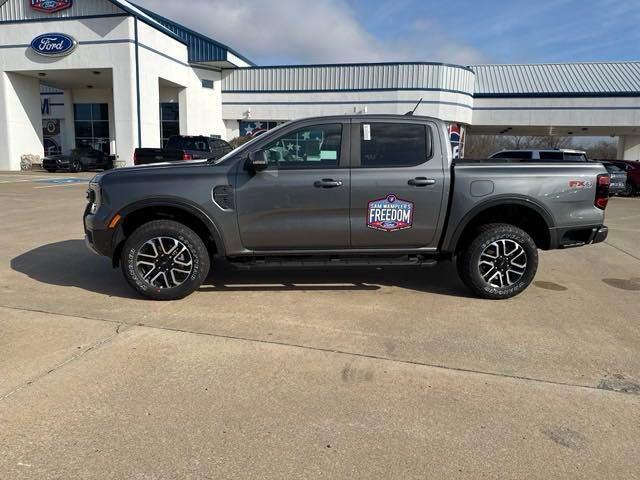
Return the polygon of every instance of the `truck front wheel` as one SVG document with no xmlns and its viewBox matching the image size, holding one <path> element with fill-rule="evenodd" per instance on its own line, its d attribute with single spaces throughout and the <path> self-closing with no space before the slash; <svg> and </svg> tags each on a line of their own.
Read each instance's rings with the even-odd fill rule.
<svg viewBox="0 0 640 480">
<path fill-rule="evenodd" d="M 204 242 L 193 230 L 178 222 L 167 220 L 158 220 L 149 222 L 141 226 L 126 240 L 122 255 L 121 265 L 124 276 L 132 287 L 144 296 L 156 300 L 177 300 L 187 296 L 199 288 L 206 278 L 210 267 L 210 258 Z"/>
<path fill-rule="evenodd" d="M 538 253 L 536 244 L 529 234 L 520 228 L 507 224 L 486 224 L 477 229 L 463 248 L 457 260 L 458 273 L 463 282 L 478 296 L 489 299 L 506 299 L 516 296 L 526 289 L 534 279 L 538 265 Z"/>
</svg>

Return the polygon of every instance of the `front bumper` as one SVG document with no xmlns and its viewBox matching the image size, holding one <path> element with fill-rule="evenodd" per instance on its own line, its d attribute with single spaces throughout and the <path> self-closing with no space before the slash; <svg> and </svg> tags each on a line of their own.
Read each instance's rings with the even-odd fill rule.
<svg viewBox="0 0 640 480">
<path fill-rule="evenodd" d="M 69 167 L 69 161 L 67 160 L 55 159 L 50 159 L 44 158 L 42 162 L 42 167 L 46 169 L 68 169 Z"/>
<path fill-rule="evenodd" d="M 113 256 L 114 248 L 114 239 L 116 236 L 119 229 L 100 228 L 100 226 L 95 223 L 95 215 L 90 214 L 90 205 L 88 205 L 84 213 L 83 222 L 85 234 L 85 244 L 90 250 L 99 255 L 106 256 L 111 258 Z"/>
</svg>

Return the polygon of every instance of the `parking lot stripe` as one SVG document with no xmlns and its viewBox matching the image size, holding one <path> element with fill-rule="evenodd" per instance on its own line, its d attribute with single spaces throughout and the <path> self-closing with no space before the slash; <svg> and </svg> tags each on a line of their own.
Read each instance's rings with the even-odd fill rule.
<svg viewBox="0 0 640 480">
<path fill-rule="evenodd" d="M 35 189 L 52 188 L 57 187 L 78 186 L 85 186 L 89 183 L 87 182 L 76 182 L 72 183 L 66 183 L 50 185 L 43 186 L 33 187 Z"/>
<path fill-rule="evenodd" d="M 22 179 L 18 180 L 0 180 L 0 184 L 15 183 L 25 183 L 38 181 L 45 180 L 62 180 L 68 177 L 31 177 L 28 179 L 24 179 L 24 177 L 18 177 Z"/>
</svg>

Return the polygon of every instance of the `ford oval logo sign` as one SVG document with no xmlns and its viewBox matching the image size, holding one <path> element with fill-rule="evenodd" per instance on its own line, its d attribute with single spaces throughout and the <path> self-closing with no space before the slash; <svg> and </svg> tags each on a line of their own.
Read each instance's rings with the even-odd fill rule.
<svg viewBox="0 0 640 480">
<path fill-rule="evenodd" d="M 72 0 L 31 0 L 31 8 L 37 11 L 45 13 L 52 13 L 67 9 L 72 6 Z"/>
<path fill-rule="evenodd" d="M 36 54 L 47 56 L 62 56 L 70 54 L 77 46 L 76 40 L 72 37 L 64 34 L 56 33 L 48 33 L 36 37 L 31 43 L 31 48 Z"/>
</svg>

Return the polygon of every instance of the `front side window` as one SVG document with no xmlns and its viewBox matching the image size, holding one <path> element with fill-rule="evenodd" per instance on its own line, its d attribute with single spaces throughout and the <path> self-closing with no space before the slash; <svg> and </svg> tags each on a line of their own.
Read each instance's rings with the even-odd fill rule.
<svg viewBox="0 0 640 480">
<path fill-rule="evenodd" d="M 431 154 L 429 129 L 426 125 L 402 123 L 395 124 L 390 123 L 361 124 L 361 167 L 375 168 L 398 167 L 408 167 L 420 165 L 427 161 Z"/>
<path fill-rule="evenodd" d="M 282 169 L 325 168 L 338 168 L 342 141 L 342 124 L 327 124 L 307 127 L 287 133 L 271 143 L 264 147 L 270 165 Z"/>
</svg>

